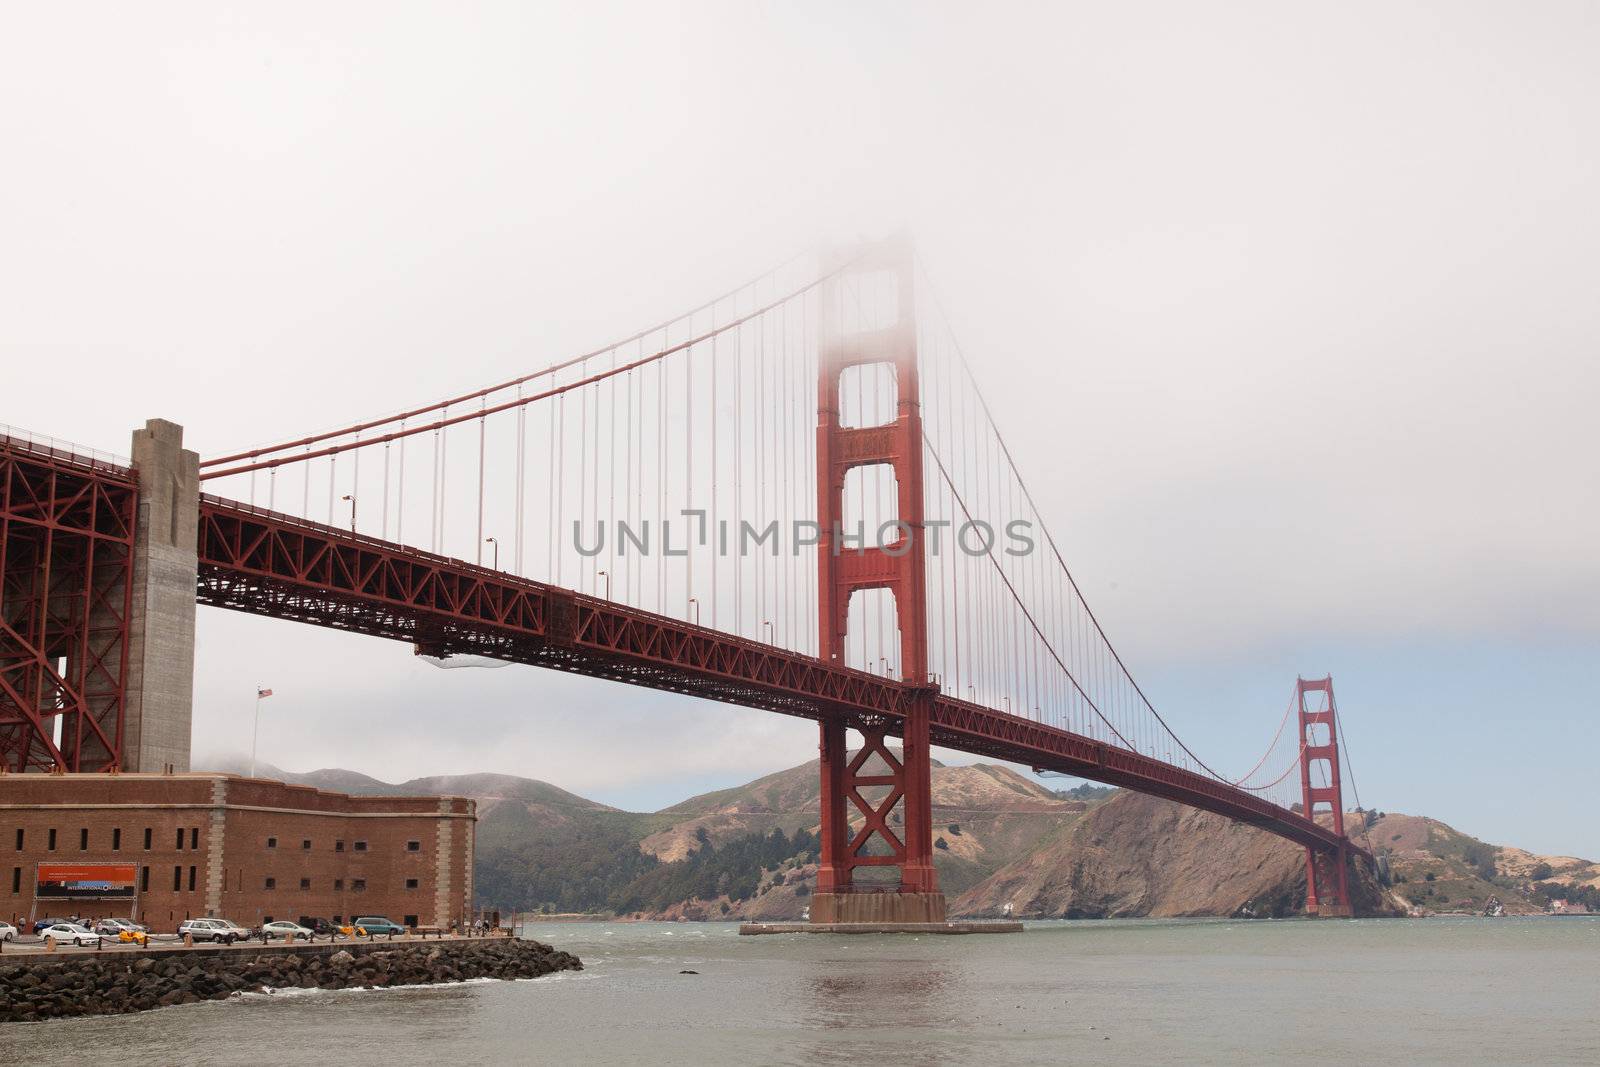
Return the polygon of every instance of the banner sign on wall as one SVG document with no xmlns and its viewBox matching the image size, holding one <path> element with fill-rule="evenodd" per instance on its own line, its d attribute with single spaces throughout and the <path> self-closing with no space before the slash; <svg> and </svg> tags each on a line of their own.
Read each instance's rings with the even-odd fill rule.
<svg viewBox="0 0 1600 1067">
<path fill-rule="evenodd" d="M 38 863 L 35 897 L 42 899 L 134 899 L 139 868 L 136 863 Z"/>
</svg>

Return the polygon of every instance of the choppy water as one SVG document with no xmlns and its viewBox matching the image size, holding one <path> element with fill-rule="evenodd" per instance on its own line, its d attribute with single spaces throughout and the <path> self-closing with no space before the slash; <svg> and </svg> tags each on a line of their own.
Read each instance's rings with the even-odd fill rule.
<svg viewBox="0 0 1600 1067">
<path fill-rule="evenodd" d="M 1039 923 L 1020 935 L 975 937 L 807 936 L 739 937 L 730 924 L 550 924 L 529 928 L 532 936 L 579 954 L 588 970 L 531 981 L 383 991 L 312 992 L 179 1007 L 131 1016 L 0 1026 L 0 1064 L 79 1062 L 356 1065 L 555 1063 L 723 1064 L 1224 1063 L 1290 1061 L 1600 1063 L 1600 919 L 1434 920 L 1423 921 L 1139 922 Z"/>
</svg>

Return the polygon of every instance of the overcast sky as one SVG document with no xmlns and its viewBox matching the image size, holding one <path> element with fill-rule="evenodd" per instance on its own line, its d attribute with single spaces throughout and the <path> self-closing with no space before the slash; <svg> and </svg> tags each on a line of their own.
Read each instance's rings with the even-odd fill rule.
<svg viewBox="0 0 1600 1067">
<path fill-rule="evenodd" d="M 292 435 L 510 376 L 655 321 L 814 244 L 910 226 L 992 405 L 1087 595 L 1157 705 L 1213 766 L 1247 768 L 1276 724 L 1296 675 L 1334 674 L 1360 796 L 1369 806 L 1434 815 L 1496 842 L 1600 857 L 1592 768 L 1600 687 L 1600 430 L 1600 7 L 1593 3 L 934 5 L 215 4 L 55 5 L 0 3 L 0 421 L 120 453 L 146 417 L 178 420 L 203 456 Z M 202 609 L 195 736 L 198 757 L 248 749 L 254 685 L 271 684 L 260 754 L 285 768 L 343 765 L 387 779 L 482 769 L 526 774 L 620 806 L 651 808 L 812 757 L 811 724 L 523 668 L 437 671 L 402 646 Z"/>
</svg>

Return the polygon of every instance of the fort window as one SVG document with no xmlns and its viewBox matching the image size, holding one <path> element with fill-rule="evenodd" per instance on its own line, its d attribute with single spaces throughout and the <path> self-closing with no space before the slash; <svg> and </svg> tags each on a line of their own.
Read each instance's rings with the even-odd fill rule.
<svg viewBox="0 0 1600 1067">
<path fill-rule="evenodd" d="M 47 847 L 49 851 L 56 851 L 56 841 L 57 831 L 53 828 L 48 831 Z"/>
<path fill-rule="evenodd" d="M 144 851 L 149 851 L 152 847 L 152 828 L 147 827 L 144 831 L 143 845 Z"/>
<path fill-rule="evenodd" d="M 196 887 L 196 876 L 197 870 L 196 866 L 192 865 L 188 869 L 188 891 L 193 892 Z"/>
<path fill-rule="evenodd" d="M 344 879 L 334 879 L 334 887 L 335 891 L 342 891 L 344 888 Z"/>
<path fill-rule="evenodd" d="M 300 890 L 309 890 L 311 887 L 311 882 L 309 878 L 300 878 Z"/>
<path fill-rule="evenodd" d="M 24 848 L 25 836 L 25 830 L 19 827 L 16 831 L 16 850 L 21 852 Z"/>
<path fill-rule="evenodd" d="M 366 883 L 365 879 L 353 879 L 351 884 L 354 891 L 360 892 L 366 890 Z"/>
<path fill-rule="evenodd" d="M 311 839 L 303 839 L 302 844 L 302 850 L 310 850 L 312 847 L 312 843 Z"/>
<path fill-rule="evenodd" d="M 414 928 L 418 925 L 419 920 L 417 915 L 407 915 L 403 917 L 403 924 L 408 927 Z"/>
<path fill-rule="evenodd" d="M 182 867 L 174 865 L 173 892 L 181 891 Z"/>
<path fill-rule="evenodd" d="M 276 849 L 277 845 L 277 837 L 268 837 L 266 841 L 266 848 L 271 849 Z"/>
<path fill-rule="evenodd" d="M 182 827 L 176 829 L 176 839 L 175 848 L 180 851 L 183 850 L 184 844 L 184 831 Z"/>
<path fill-rule="evenodd" d="M 406 846 L 407 852 L 420 852 L 421 848 L 421 842 L 417 840 L 408 840 Z"/>
<path fill-rule="evenodd" d="M 80 851 L 87 851 L 89 846 L 89 831 L 86 827 L 80 829 Z"/>
<path fill-rule="evenodd" d="M 16 894 L 20 893 L 22 867 L 14 867 L 13 871 L 12 888 L 12 893 Z"/>
<path fill-rule="evenodd" d="M 363 840 L 357 840 L 354 844 L 354 851 L 363 852 L 367 850 L 367 841 Z"/>
<path fill-rule="evenodd" d="M 146 865 L 141 868 L 140 887 L 140 892 L 148 892 L 149 888 L 149 878 L 150 868 Z"/>
<path fill-rule="evenodd" d="M 343 852 L 345 849 L 345 842 L 341 839 L 336 839 L 335 846 L 335 852 Z"/>
<path fill-rule="evenodd" d="M 190 849 L 198 849 L 198 827 L 194 827 L 190 829 Z"/>
<path fill-rule="evenodd" d="M 418 888 L 420 882 L 415 878 L 410 878 L 405 880 L 405 888 L 408 890 L 414 890 Z"/>
<path fill-rule="evenodd" d="M 274 877 L 266 877 L 264 885 L 265 889 L 271 890 L 276 888 L 276 881 Z"/>
<path fill-rule="evenodd" d="M 112 851 L 120 851 L 121 840 L 122 832 L 120 828 L 113 828 L 112 835 Z"/>
</svg>

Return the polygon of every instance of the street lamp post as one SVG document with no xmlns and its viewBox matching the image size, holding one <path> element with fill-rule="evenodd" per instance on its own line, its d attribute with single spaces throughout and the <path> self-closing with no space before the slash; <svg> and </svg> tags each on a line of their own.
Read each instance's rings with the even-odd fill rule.
<svg viewBox="0 0 1600 1067">
<path fill-rule="evenodd" d="M 262 698 L 272 695 L 272 691 L 258 685 L 257 690 L 254 711 L 254 717 L 249 777 L 254 778 L 256 774 L 258 741 L 259 737 L 259 715 Z"/>
<path fill-rule="evenodd" d="M 766 642 L 770 644 L 775 644 L 773 625 L 770 620 L 764 620 L 762 625 L 766 633 Z"/>
<path fill-rule="evenodd" d="M 485 539 L 485 543 L 493 545 L 493 569 L 498 571 L 498 539 L 492 536 Z"/>
<path fill-rule="evenodd" d="M 350 527 L 353 534 L 356 530 L 356 511 L 357 503 L 355 494 L 344 494 L 341 499 L 350 503 Z"/>
<path fill-rule="evenodd" d="M 688 602 L 693 608 L 694 625 L 700 626 L 700 607 L 698 599 L 692 596 L 688 598 Z"/>
<path fill-rule="evenodd" d="M 604 599 L 611 600 L 611 577 L 607 570 L 598 570 L 595 577 L 604 579 Z"/>
</svg>

